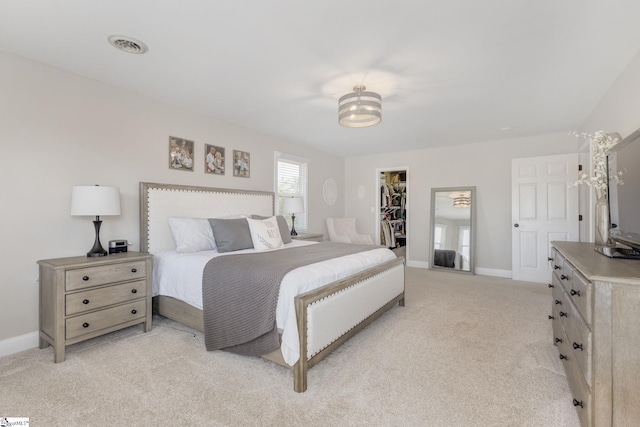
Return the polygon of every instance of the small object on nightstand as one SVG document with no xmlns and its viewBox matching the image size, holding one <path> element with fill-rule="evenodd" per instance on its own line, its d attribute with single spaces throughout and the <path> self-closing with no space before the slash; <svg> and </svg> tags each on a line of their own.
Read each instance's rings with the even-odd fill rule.
<svg viewBox="0 0 640 427">
<path fill-rule="evenodd" d="M 135 252 L 125 252 L 103 257 L 74 257 L 42 260 L 38 261 L 40 272 L 40 284 L 39 347 L 44 348 L 51 344 L 54 348 L 54 361 L 57 363 L 65 360 L 65 348 L 69 345 L 143 322 L 145 332 L 151 331 L 152 311 L 152 295 L 151 284 L 153 255 Z"/>
<path fill-rule="evenodd" d="M 119 240 L 113 240 L 109 241 L 109 254 L 127 252 L 128 248 L 128 244 L 127 240 L 121 239 Z"/>
<path fill-rule="evenodd" d="M 324 238 L 324 234 L 310 233 L 300 233 L 294 236 L 292 234 L 292 239 L 296 240 L 300 240 L 313 241 L 322 242 Z"/>
</svg>

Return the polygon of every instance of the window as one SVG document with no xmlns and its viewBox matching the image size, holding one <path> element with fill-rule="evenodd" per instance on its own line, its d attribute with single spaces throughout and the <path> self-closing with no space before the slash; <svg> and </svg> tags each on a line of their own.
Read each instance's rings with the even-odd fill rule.
<svg viewBox="0 0 640 427">
<path fill-rule="evenodd" d="M 469 260 L 470 256 L 470 226 L 461 226 L 459 229 L 459 251 L 465 259 Z"/>
<path fill-rule="evenodd" d="M 435 224 L 434 235 L 434 249 L 441 249 L 445 241 L 446 235 L 446 225 L 444 224 Z"/>
<path fill-rule="evenodd" d="M 307 192 L 308 170 L 309 161 L 305 159 L 278 152 L 275 152 L 275 176 L 276 214 L 280 214 L 282 206 L 282 200 L 286 197 L 299 197 L 303 198 L 304 212 L 295 215 L 296 220 L 295 225 L 296 229 L 300 230 L 304 230 L 308 229 L 308 218 L 307 214 L 308 208 Z M 282 214 L 287 220 L 291 226 L 291 214 Z"/>
</svg>

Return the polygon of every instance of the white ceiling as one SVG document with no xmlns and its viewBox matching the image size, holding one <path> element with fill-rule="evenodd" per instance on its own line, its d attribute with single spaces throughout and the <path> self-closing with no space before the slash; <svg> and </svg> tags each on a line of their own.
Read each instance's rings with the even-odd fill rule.
<svg viewBox="0 0 640 427">
<path fill-rule="evenodd" d="M 0 49 L 155 98 L 162 101 L 340 155 L 396 151 L 576 130 L 640 48 L 639 0 L 387 0 L 268 0 L 179 0 L 5 0 L 0 2 Z M 343 128 L 337 122 L 337 100 L 359 83 L 383 96 L 383 119 L 380 125 L 358 129 Z M 147 55 L 130 55 L 110 47 L 106 37 L 116 34 L 137 38 L 150 46 Z"/>
</svg>

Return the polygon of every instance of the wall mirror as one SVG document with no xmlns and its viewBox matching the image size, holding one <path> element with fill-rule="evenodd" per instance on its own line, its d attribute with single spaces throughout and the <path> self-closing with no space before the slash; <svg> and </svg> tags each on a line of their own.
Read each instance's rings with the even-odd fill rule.
<svg viewBox="0 0 640 427">
<path fill-rule="evenodd" d="M 474 274 L 475 244 L 475 187 L 448 187 L 446 188 L 431 188 L 431 222 L 430 229 L 431 233 L 430 246 L 430 268 L 435 269 Z"/>
</svg>

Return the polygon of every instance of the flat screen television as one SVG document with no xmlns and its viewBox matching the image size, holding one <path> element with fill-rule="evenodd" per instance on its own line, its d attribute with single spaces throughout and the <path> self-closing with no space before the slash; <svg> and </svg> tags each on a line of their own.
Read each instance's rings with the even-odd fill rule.
<svg viewBox="0 0 640 427">
<path fill-rule="evenodd" d="M 612 147 L 607 153 L 608 191 L 608 197 L 610 220 L 609 236 L 617 243 L 616 248 L 606 248 L 602 252 L 611 257 L 632 258 L 640 258 L 640 129 L 639 129 Z M 621 172 L 620 177 L 622 184 L 617 184 L 610 177 Z"/>
</svg>

